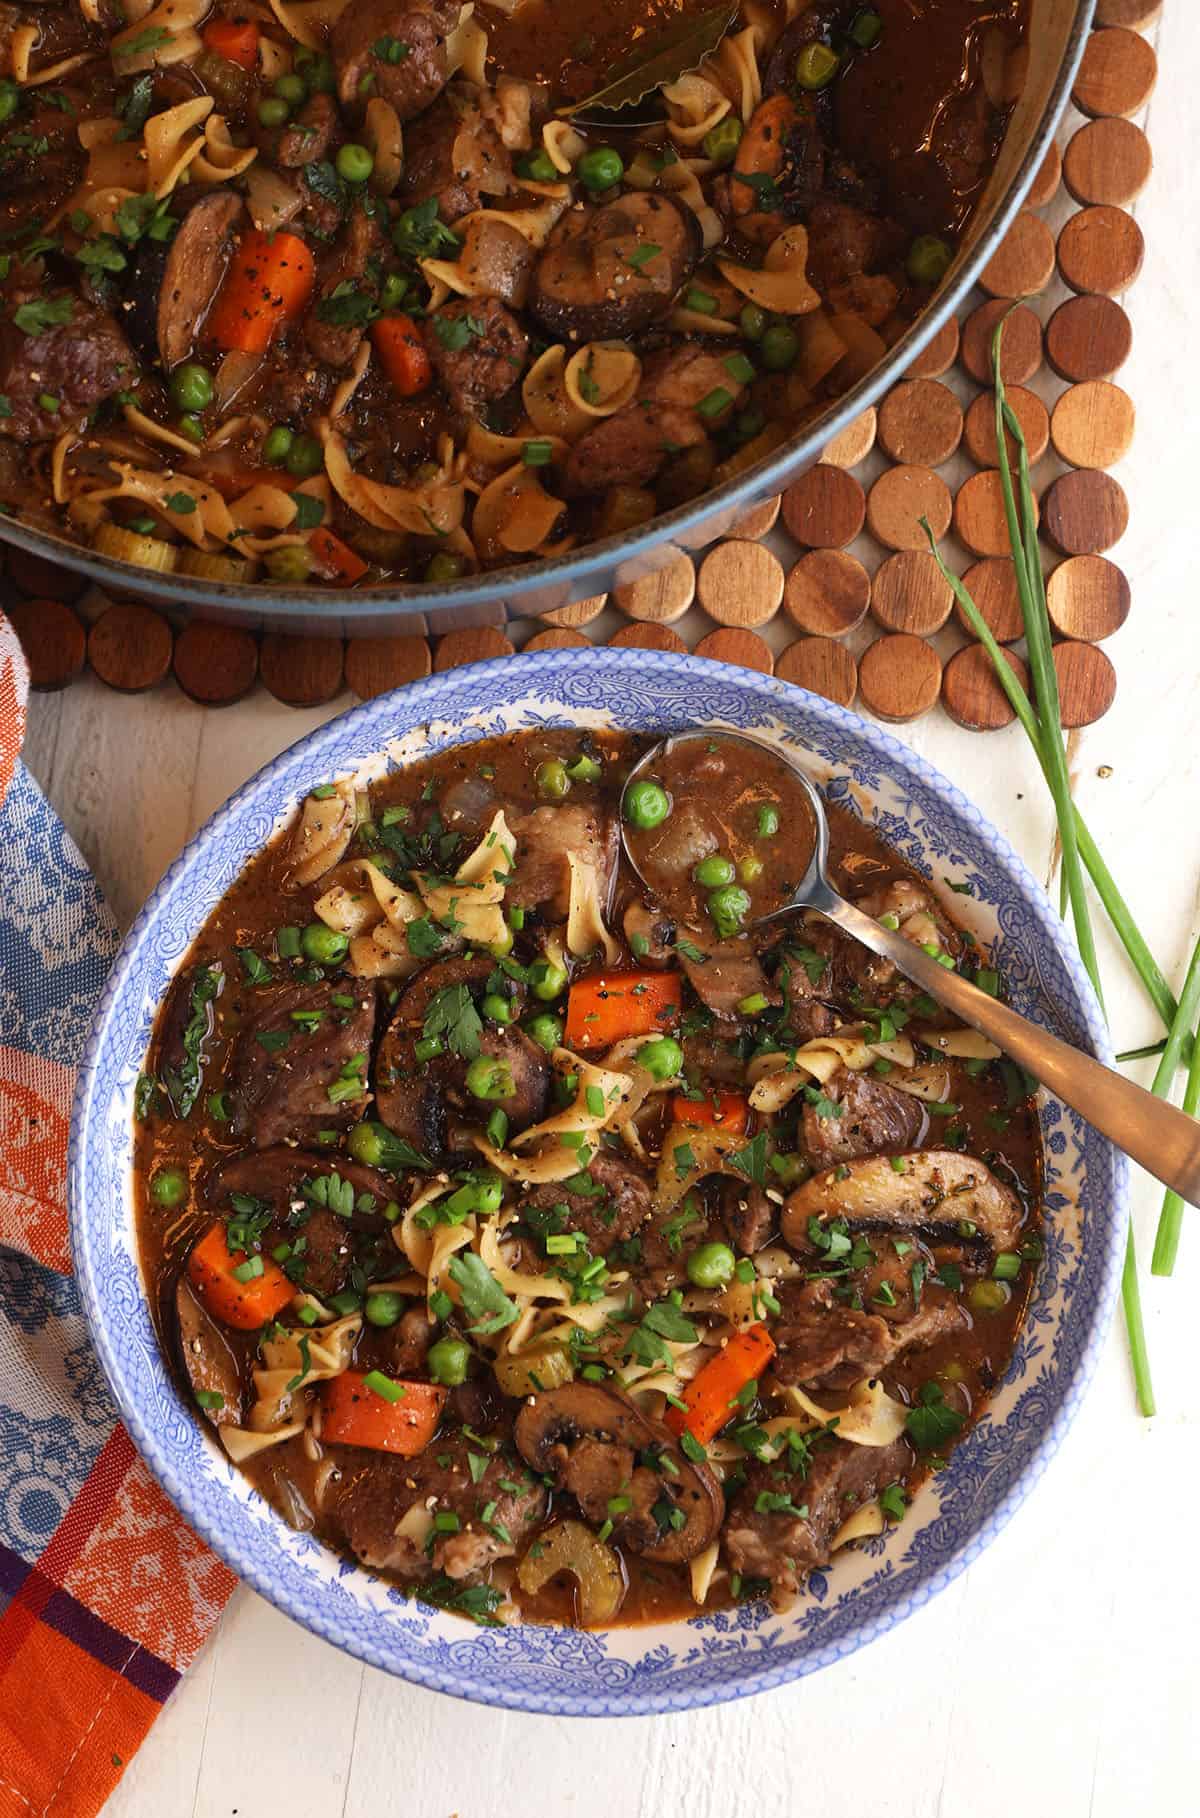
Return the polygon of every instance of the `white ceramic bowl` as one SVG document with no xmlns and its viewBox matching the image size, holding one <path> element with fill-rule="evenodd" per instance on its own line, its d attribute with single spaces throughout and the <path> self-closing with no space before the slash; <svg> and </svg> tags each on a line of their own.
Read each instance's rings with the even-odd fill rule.
<svg viewBox="0 0 1200 1818">
<path fill-rule="evenodd" d="M 165 876 L 128 936 L 103 992 L 80 1071 L 71 1131 L 70 1212 L 76 1267 L 97 1350 L 127 1428 L 155 1475 L 195 1528 L 240 1575 L 299 1622 L 365 1660 L 426 1686 L 516 1709 L 583 1715 L 671 1711 L 760 1691 L 828 1664 L 913 1613 L 983 1549 L 1039 1478 L 1059 1444 L 1093 1370 L 1115 1299 L 1127 1212 L 1127 1164 L 1078 1117 L 1050 1098 L 1041 1105 L 1046 1171 L 1047 1243 L 1026 1325 L 988 1411 L 896 1529 L 813 1575 L 801 1600 L 783 1617 L 761 1602 L 675 1624 L 586 1633 L 528 1625 L 486 1630 L 404 1599 L 394 1587 L 286 1526 L 236 1470 L 180 1397 L 155 1338 L 135 1244 L 132 1181 L 133 1093 L 158 1005 L 200 926 L 226 889 L 316 781 L 363 768 L 369 772 L 501 731 L 539 725 L 607 725 L 654 733 L 718 721 L 801 753 L 834 801 L 867 818 L 942 894 L 951 882 L 971 885 L 950 907 L 992 951 L 1017 1009 L 1111 1061 L 1102 1014 L 1054 909 L 1005 840 L 952 784 L 887 733 L 818 698 L 756 674 L 693 658 L 597 649 L 525 656 L 452 671 L 361 706 L 310 735 L 266 767 L 208 822 Z"/>
</svg>

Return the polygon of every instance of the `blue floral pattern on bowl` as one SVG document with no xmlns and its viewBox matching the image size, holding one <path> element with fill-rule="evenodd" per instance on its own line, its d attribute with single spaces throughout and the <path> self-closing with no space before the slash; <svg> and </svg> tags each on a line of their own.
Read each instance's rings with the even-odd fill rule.
<svg viewBox="0 0 1200 1818">
<path fill-rule="evenodd" d="M 833 1662 L 919 1609 L 987 1546 L 1040 1476 L 1059 1445 L 1093 1372 L 1115 1300 L 1127 1214 L 1127 1163 L 1058 1100 L 1042 1097 L 1049 1230 L 1027 1326 L 988 1412 L 893 1532 L 840 1557 L 783 1616 L 759 1602 L 681 1623 L 590 1634 L 521 1624 L 486 1630 L 404 1599 L 395 1588 L 287 1526 L 233 1468 L 180 1399 L 157 1345 L 136 1254 L 131 1186 L 133 1092 L 159 1001 L 207 913 L 316 780 L 355 771 L 363 775 L 502 731 L 544 725 L 622 726 L 648 733 L 718 722 L 798 751 L 832 798 L 865 817 L 941 891 L 965 883 L 952 908 L 992 950 L 1016 1007 L 1105 1059 L 1112 1059 L 1100 1009 L 1053 908 L 1008 844 L 956 787 L 888 733 L 821 699 L 757 674 L 688 657 L 596 649 L 523 656 L 450 672 L 369 702 L 313 733 L 262 770 L 208 822 L 165 876 L 128 936 L 101 997 L 79 1077 L 71 1131 L 70 1216 L 77 1271 L 98 1354 L 130 1434 L 166 1490 L 201 1535 L 253 1586 L 299 1622 L 367 1662 L 434 1689 L 517 1709 L 575 1715 L 643 1714 L 708 1704 L 769 1688 Z"/>
</svg>

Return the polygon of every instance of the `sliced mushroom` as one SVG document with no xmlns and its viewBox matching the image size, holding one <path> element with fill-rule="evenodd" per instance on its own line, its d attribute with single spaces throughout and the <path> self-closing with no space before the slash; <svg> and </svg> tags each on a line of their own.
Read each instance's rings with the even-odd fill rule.
<svg viewBox="0 0 1200 1818">
<path fill-rule="evenodd" d="M 216 1426 L 237 1426 L 241 1423 L 243 1391 L 238 1361 L 224 1334 L 196 1296 L 185 1271 L 181 1269 L 173 1296 L 176 1346 L 180 1363 L 194 1396 L 204 1396 L 206 1400 L 198 1403 L 209 1420 Z"/>
<path fill-rule="evenodd" d="M 669 195 L 633 192 L 608 205 L 567 211 L 554 229 L 536 269 L 530 296 L 530 310 L 550 333 L 581 342 L 608 337 L 622 337 L 666 316 L 677 293 L 695 268 L 703 249 L 702 233 L 693 213 Z"/>
<path fill-rule="evenodd" d="M 663 1563 L 685 1563 L 703 1550 L 718 1534 L 725 1509 L 720 1488 L 708 1465 L 687 1461 L 667 1427 L 643 1413 L 622 1395 L 603 1385 L 574 1382 L 536 1396 L 523 1407 L 515 1425 L 515 1443 L 529 1466 L 575 1497 L 586 1518 L 599 1523 L 612 1518 L 614 1541 L 642 1557 Z M 630 1505 L 623 1513 L 611 1515 L 610 1505 L 614 1497 L 628 1498 Z"/>
<path fill-rule="evenodd" d="M 241 197 L 223 188 L 204 196 L 192 206 L 172 242 L 159 292 L 157 318 L 157 342 L 164 366 L 169 370 L 189 358 L 202 323 L 224 279 L 235 244 L 235 229 L 244 210 Z"/>
<path fill-rule="evenodd" d="M 849 1223 L 900 1226 L 917 1230 L 928 1241 L 960 1236 L 961 1223 L 968 1220 L 996 1251 L 1012 1249 L 1022 1222 L 1022 1209 L 1016 1195 L 977 1158 L 954 1151 L 926 1150 L 895 1157 L 877 1155 L 854 1160 L 816 1175 L 789 1196 L 781 1218 L 782 1237 L 795 1248 L 806 1248 L 808 1219 L 845 1218 Z"/>
<path fill-rule="evenodd" d="M 384 1174 L 340 1155 L 320 1154 L 282 1144 L 234 1156 L 216 1167 L 205 1184 L 208 1197 L 221 1205 L 232 1193 L 244 1193 L 267 1203 L 282 1220 L 305 1181 L 334 1174 L 354 1188 L 356 1204 L 353 1212 L 341 1215 L 348 1226 L 377 1233 L 385 1228 L 382 1211 L 395 1195 L 395 1186 Z M 375 1207 L 367 1206 L 366 1199 L 374 1199 Z"/>
</svg>

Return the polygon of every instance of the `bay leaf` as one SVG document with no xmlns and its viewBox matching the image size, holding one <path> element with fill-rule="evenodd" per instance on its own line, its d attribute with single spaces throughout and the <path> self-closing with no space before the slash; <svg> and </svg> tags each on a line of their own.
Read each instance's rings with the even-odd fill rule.
<svg viewBox="0 0 1200 1818">
<path fill-rule="evenodd" d="M 697 66 L 719 44 L 737 17 L 738 5 L 725 2 L 696 15 L 684 17 L 638 49 L 635 54 L 618 65 L 604 86 L 581 100 L 556 110 L 559 116 L 572 117 L 600 110 L 612 112 L 632 106 L 663 85 L 669 84 Z"/>
</svg>

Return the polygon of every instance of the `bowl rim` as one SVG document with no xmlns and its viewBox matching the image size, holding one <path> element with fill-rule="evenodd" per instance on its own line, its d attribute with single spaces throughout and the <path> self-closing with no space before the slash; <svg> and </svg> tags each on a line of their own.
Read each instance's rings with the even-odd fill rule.
<svg viewBox="0 0 1200 1818">
<path fill-rule="evenodd" d="M 771 1666 L 772 1651 L 763 1649 L 761 1668 L 675 1693 L 649 1686 L 606 1692 L 604 1710 L 591 1709 L 586 1695 L 510 1686 L 471 1663 L 459 1668 L 411 1657 L 402 1659 L 342 1629 L 335 1615 L 297 1611 L 284 1578 L 272 1578 L 244 1556 L 235 1537 L 211 1523 L 157 1441 L 153 1423 L 127 1386 L 107 1329 L 121 1310 L 105 1308 L 97 1287 L 93 1241 L 83 1209 L 88 1202 L 87 1139 L 113 1005 L 159 912 L 204 849 L 304 750 L 313 774 L 322 774 L 326 750 L 341 743 L 347 729 L 402 707 L 406 724 L 393 738 L 437 720 L 436 699 L 463 671 L 437 674 L 360 704 L 309 731 L 263 765 L 204 821 L 163 875 L 122 941 L 99 998 L 78 1067 L 69 1124 L 68 1217 L 72 1256 L 89 1333 L 121 1418 L 139 1454 L 174 1506 L 236 1575 L 290 1618 L 347 1653 L 407 1681 L 479 1704 L 553 1715 L 651 1715 L 733 1701 L 806 1677 L 901 1623 L 952 1582 L 995 1539 L 1026 1499 L 1059 1449 L 1096 1372 L 1116 1304 L 1129 1212 L 1130 1165 L 1126 1156 L 1104 1141 L 1113 1166 L 1109 1225 L 1092 1239 L 1102 1245 L 1102 1286 L 1090 1313 L 1090 1327 L 1074 1363 L 1062 1364 L 1062 1399 L 999 1503 L 942 1563 L 914 1572 L 912 1587 L 877 1622 L 860 1617 L 838 1638 Z M 738 688 L 777 697 L 783 720 L 788 699 L 801 694 L 807 711 L 862 742 L 882 764 L 900 759 L 955 812 L 975 815 L 991 847 L 990 865 L 1037 907 L 1044 926 L 1063 929 L 1057 953 L 1078 994 L 1080 1019 L 1089 1049 L 1105 1064 L 1113 1065 L 1113 1049 L 1101 1006 L 1068 933 L 1041 886 L 1002 832 L 929 760 L 849 709 L 751 670 L 727 664 L 722 674 Z M 518 672 L 536 697 L 541 680 L 551 700 L 567 654 L 576 665 L 602 670 L 628 668 L 627 652 L 604 648 L 497 658 L 470 667 L 480 703 L 486 705 L 492 681 Z M 706 660 L 670 652 L 638 652 L 652 670 L 681 682 L 701 683 L 713 670 Z M 189 946 L 214 904 L 187 918 Z M 368 761 L 383 745 L 373 744 L 363 757 Z M 686 1618 L 670 1626 L 684 1633 Z M 139 1292 L 146 1296 L 138 1262 Z"/>
<path fill-rule="evenodd" d="M 424 614 L 432 621 L 423 628 L 431 632 L 496 621 L 495 602 L 511 617 L 532 616 L 608 591 L 617 565 L 632 564 L 631 573 L 657 566 L 678 550 L 704 547 L 736 522 L 755 502 L 783 488 L 791 474 L 819 459 L 821 450 L 899 378 L 963 302 L 1017 214 L 1058 129 L 1090 31 L 1097 0 L 1072 0 L 1075 10 L 1057 72 L 1015 175 L 974 245 L 954 263 L 949 278 L 879 363 L 805 430 L 789 438 L 749 468 L 696 499 L 654 517 L 644 528 L 619 533 L 547 560 L 490 570 L 446 584 L 402 583 L 346 598 L 340 611 L 337 589 L 269 587 L 259 583 L 199 583 L 195 577 L 145 570 L 94 553 L 90 548 L 0 514 L 0 541 L 83 574 L 98 585 L 159 600 L 165 604 L 268 629 L 340 635 L 346 630 L 386 630 L 406 613 L 415 633 Z M 560 590 L 562 598 L 535 599 Z"/>
</svg>

